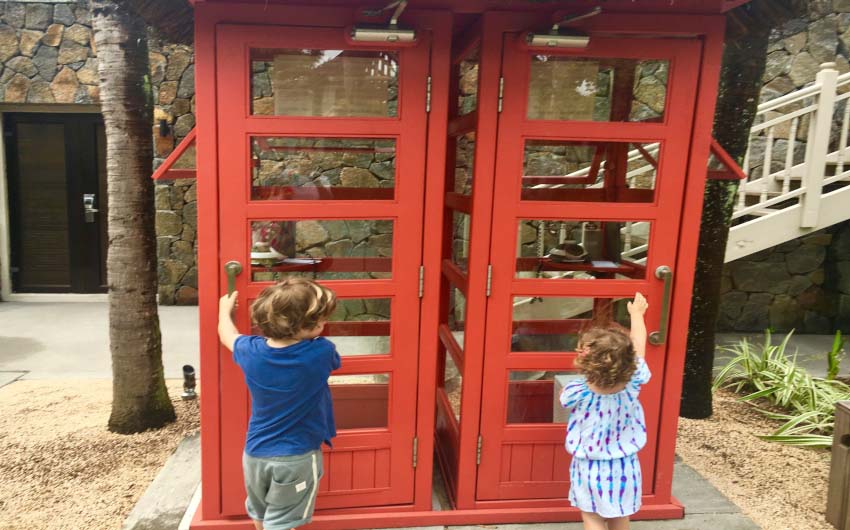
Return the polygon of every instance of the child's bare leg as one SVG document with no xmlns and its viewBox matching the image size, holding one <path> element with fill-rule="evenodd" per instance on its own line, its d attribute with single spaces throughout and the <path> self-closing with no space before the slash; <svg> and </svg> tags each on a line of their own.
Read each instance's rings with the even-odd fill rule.
<svg viewBox="0 0 850 530">
<path fill-rule="evenodd" d="M 600 516 L 598 514 L 585 512 L 581 512 L 584 525 L 584 530 L 607 530 L 606 521 Z"/>
<path fill-rule="evenodd" d="M 263 521 L 257 520 L 252 520 L 254 524 L 256 530 L 263 530 Z"/>
<path fill-rule="evenodd" d="M 629 517 L 619 517 L 617 518 L 612 518 L 607 520 L 608 530 L 629 530 Z"/>
</svg>

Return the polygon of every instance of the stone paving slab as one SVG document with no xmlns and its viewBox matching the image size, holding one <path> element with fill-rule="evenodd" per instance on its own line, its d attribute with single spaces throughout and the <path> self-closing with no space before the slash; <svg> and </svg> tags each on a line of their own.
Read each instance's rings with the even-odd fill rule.
<svg viewBox="0 0 850 530">
<path fill-rule="evenodd" d="M 137 503 L 123 524 L 122 530 L 172 530 L 178 528 L 191 501 L 200 481 L 200 436 L 196 435 L 184 438 Z"/>
<path fill-rule="evenodd" d="M 0 387 L 2 387 L 13 382 L 26 375 L 28 373 L 25 371 L 0 371 Z"/>
</svg>

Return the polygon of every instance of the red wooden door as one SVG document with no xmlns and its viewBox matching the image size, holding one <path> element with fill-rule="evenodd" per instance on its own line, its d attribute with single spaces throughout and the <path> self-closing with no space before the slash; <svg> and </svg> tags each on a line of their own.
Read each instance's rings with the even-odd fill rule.
<svg viewBox="0 0 850 530">
<path fill-rule="evenodd" d="M 568 489 L 568 456 L 563 448 L 566 418 L 557 400 L 562 386 L 575 374 L 573 364 L 578 333 L 593 323 L 615 321 L 629 326 L 624 303 L 638 290 L 649 298 L 648 330 L 661 329 L 664 282 L 656 276 L 656 268 L 675 264 L 701 46 L 696 40 L 624 39 L 593 38 L 584 50 L 528 49 L 520 36 L 505 33 L 502 63 L 503 93 L 499 123 L 491 244 L 491 295 L 488 299 L 480 438 L 481 455 L 477 485 L 477 500 L 565 499 Z M 649 345 L 647 357 L 654 376 L 641 395 L 648 421 L 649 442 L 641 453 L 645 495 L 652 495 L 665 349 L 665 344 Z"/>
<path fill-rule="evenodd" d="M 341 28 L 219 26 L 217 32 L 217 66 L 220 187 L 220 267 L 233 259 L 244 265 L 234 284 L 241 294 L 236 323 L 242 332 L 250 331 L 248 305 L 266 285 L 292 275 L 314 278 L 335 290 L 341 303 L 325 330 L 343 356 L 342 368 L 330 380 L 339 434 L 326 454 L 317 508 L 327 509 L 412 503 L 414 470 L 412 460 L 416 415 L 419 302 L 425 150 L 426 83 L 429 45 L 424 34 L 415 46 L 394 49 L 351 45 Z M 238 368 L 226 357 L 221 377 L 222 471 L 223 515 L 244 514 L 241 457 L 249 410 L 249 397 Z"/>
</svg>

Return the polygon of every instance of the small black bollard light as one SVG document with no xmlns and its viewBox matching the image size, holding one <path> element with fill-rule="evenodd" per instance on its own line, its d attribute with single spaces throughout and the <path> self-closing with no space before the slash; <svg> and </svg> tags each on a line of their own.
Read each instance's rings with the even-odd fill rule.
<svg viewBox="0 0 850 530">
<path fill-rule="evenodd" d="M 196 374 L 194 368 L 190 365 L 183 365 L 183 374 L 184 378 L 183 389 L 184 390 L 180 397 L 184 400 L 192 400 L 197 398 L 197 393 L 195 392 L 196 382 Z"/>
</svg>

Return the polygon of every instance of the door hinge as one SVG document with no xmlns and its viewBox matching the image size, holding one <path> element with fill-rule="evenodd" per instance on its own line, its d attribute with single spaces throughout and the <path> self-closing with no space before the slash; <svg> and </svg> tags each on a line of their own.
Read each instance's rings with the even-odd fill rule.
<svg viewBox="0 0 850 530">
<path fill-rule="evenodd" d="M 417 467 L 418 453 L 418 437 L 414 437 L 413 440 L 413 460 L 412 464 L 414 469 Z"/>
<path fill-rule="evenodd" d="M 424 265 L 420 265 L 419 271 L 418 292 L 418 297 L 421 298 L 424 296 L 424 274 L 425 272 Z"/>
<path fill-rule="evenodd" d="M 486 289 L 486 295 L 488 298 L 491 294 L 492 278 L 492 265 L 488 264 L 487 274 Z"/>
<path fill-rule="evenodd" d="M 431 112 L 432 85 L 432 77 L 429 75 L 426 82 L 426 112 Z"/>
<path fill-rule="evenodd" d="M 483 437 L 479 434 L 477 442 L 477 448 L 476 465 L 480 465 L 481 461 L 482 448 L 483 442 Z"/>
<path fill-rule="evenodd" d="M 499 83 L 498 102 L 498 112 L 501 113 L 503 108 L 503 103 L 504 81 L 504 77 L 500 77 Z"/>
</svg>

